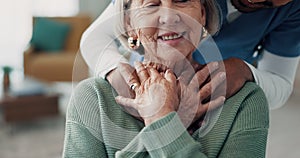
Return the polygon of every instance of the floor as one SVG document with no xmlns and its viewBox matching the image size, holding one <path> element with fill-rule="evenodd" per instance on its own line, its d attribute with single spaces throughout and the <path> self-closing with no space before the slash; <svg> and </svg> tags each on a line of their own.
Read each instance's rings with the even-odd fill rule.
<svg viewBox="0 0 300 158">
<path fill-rule="evenodd" d="M 64 132 L 64 120 L 65 106 L 61 106 L 61 115 L 54 117 L 50 117 L 28 122 L 24 122 L 16 124 L 8 125 L 1 121 L 0 122 L 0 158 L 57 158 L 61 157 L 63 144 Z M 271 120 L 270 129 L 267 147 L 267 158 L 279 158 L 283 157 L 288 158 L 300 158 L 300 135 L 299 137 L 300 129 L 300 87 L 299 92 L 295 92 L 284 107 L 280 109 L 271 111 Z M 60 101 L 61 105 L 67 105 L 68 99 L 69 96 L 65 96 Z M 72 88 L 63 88 L 68 91 Z M 62 88 L 59 84 L 56 88 Z"/>
<path fill-rule="evenodd" d="M 272 110 L 270 114 L 270 126 L 268 142 L 267 147 L 267 157 L 270 158 L 300 158 L 300 135 L 299 137 L 300 131 L 300 93 L 294 93 L 284 107 L 276 110 Z"/>
</svg>

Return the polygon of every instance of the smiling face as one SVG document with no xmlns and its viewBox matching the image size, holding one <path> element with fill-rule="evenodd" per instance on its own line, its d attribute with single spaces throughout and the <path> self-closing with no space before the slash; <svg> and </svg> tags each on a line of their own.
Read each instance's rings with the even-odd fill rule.
<svg viewBox="0 0 300 158">
<path fill-rule="evenodd" d="M 205 25 L 205 10 L 203 6 L 200 2 L 200 0 L 131 0 L 129 4 L 130 9 L 125 18 L 126 28 L 129 36 L 137 36 L 140 40 L 145 50 L 145 60 L 157 60 L 161 62 L 175 62 L 184 58 L 191 59 L 191 55 L 200 41 L 202 32 L 202 25 Z"/>
<path fill-rule="evenodd" d="M 279 7 L 284 5 L 292 1 L 293 0 L 231 0 L 232 3 L 236 8 L 237 9 L 242 12 L 252 12 L 260 9 L 269 8 Z"/>
</svg>

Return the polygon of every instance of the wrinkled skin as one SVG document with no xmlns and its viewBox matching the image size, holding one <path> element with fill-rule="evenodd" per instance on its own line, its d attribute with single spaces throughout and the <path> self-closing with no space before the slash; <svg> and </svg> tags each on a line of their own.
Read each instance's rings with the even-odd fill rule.
<svg viewBox="0 0 300 158">
<path fill-rule="evenodd" d="M 225 90 L 218 96 L 213 96 L 208 92 L 215 91 L 225 81 L 225 75 L 222 71 L 214 73 L 216 77 L 210 78 L 212 73 L 218 69 L 222 70 L 217 63 L 211 63 L 205 66 L 197 64 L 192 58 L 192 54 L 199 43 L 201 38 L 202 32 L 201 28 L 205 23 L 206 16 L 204 6 L 197 0 L 184 1 L 164 0 L 151 0 L 141 1 L 133 0 L 131 4 L 131 10 L 125 14 L 125 26 L 129 36 L 138 37 L 143 45 L 145 51 L 144 60 L 144 64 L 137 62 L 135 64 L 135 70 L 128 74 L 128 70 L 124 70 L 120 67 L 119 72 L 129 87 L 133 88 L 134 93 L 128 93 L 127 97 L 122 96 L 122 92 L 117 90 L 120 96 L 115 99 L 120 104 L 135 110 L 133 115 L 140 118 L 144 121 L 146 126 L 172 112 L 176 111 L 181 119 L 184 125 L 188 127 L 206 113 L 209 107 L 218 107 L 224 102 Z M 113 85 L 115 89 L 118 87 Z M 197 73 L 194 72 L 200 69 Z"/>
</svg>

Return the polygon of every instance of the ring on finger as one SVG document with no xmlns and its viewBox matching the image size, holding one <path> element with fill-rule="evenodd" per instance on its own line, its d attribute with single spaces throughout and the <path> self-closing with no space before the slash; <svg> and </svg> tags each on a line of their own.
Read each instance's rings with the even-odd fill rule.
<svg viewBox="0 0 300 158">
<path fill-rule="evenodd" d="M 134 91 L 135 91 L 135 88 L 139 85 L 136 83 L 134 83 L 130 85 L 130 89 Z"/>
</svg>

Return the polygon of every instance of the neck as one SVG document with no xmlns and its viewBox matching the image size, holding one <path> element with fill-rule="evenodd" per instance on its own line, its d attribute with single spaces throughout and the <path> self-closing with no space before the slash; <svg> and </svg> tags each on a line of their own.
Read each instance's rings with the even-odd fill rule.
<svg viewBox="0 0 300 158">
<path fill-rule="evenodd" d="M 192 53 L 185 58 L 175 61 L 165 60 L 159 57 L 147 56 L 147 53 L 145 53 L 145 62 L 149 62 L 154 63 L 160 65 L 162 65 L 167 68 L 172 70 L 176 75 L 177 76 L 182 76 L 182 74 L 191 74 L 183 77 L 192 77 L 189 75 L 192 75 L 197 71 L 203 67 L 205 65 L 201 65 L 192 59 Z M 166 70 L 161 70 L 164 71 Z"/>
</svg>

